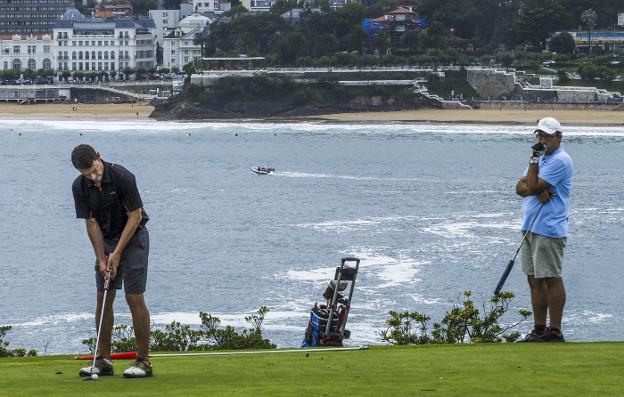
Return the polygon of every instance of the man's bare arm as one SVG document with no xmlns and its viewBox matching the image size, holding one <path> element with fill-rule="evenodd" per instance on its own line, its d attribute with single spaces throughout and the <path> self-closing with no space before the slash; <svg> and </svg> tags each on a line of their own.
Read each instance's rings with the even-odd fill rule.
<svg viewBox="0 0 624 397">
<path fill-rule="evenodd" d="M 111 278 L 115 278 L 120 261 L 121 256 L 128 243 L 135 233 L 136 230 L 142 220 L 142 209 L 139 208 L 128 213 L 128 220 L 123 230 L 114 252 L 109 255 L 108 263 L 111 268 Z"/>
<path fill-rule="evenodd" d="M 526 181 L 527 176 L 522 176 L 518 181 L 516 185 L 516 192 L 519 196 L 524 197 L 526 197 L 530 195 Z"/>
<path fill-rule="evenodd" d="M 532 195 L 538 195 L 544 191 L 549 190 L 550 186 L 547 182 L 542 179 L 538 177 L 539 169 L 538 164 L 531 164 L 528 169 L 528 173 L 526 177 L 526 183 L 528 192 Z"/>
<path fill-rule="evenodd" d="M 549 201 L 552 193 L 550 187 L 536 194 L 532 194 L 529 190 L 527 183 L 527 177 L 523 175 L 518 181 L 516 185 L 516 193 L 522 197 L 525 197 L 533 195 L 537 196 L 537 197 L 541 203 L 545 203 Z"/>
<path fill-rule="evenodd" d="M 104 240 L 102 232 L 100 227 L 95 217 L 90 219 L 86 219 L 86 226 L 88 235 L 93 247 L 97 262 L 99 266 L 100 271 L 103 277 L 107 276 L 106 275 L 107 262 L 104 247 Z"/>
</svg>

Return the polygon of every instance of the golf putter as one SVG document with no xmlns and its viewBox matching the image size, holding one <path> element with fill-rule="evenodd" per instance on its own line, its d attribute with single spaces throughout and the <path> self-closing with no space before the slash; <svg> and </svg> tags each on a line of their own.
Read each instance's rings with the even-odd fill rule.
<svg viewBox="0 0 624 397">
<path fill-rule="evenodd" d="M 520 245 L 516 251 L 513 257 L 509 262 L 506 267 L 494 291 L 495 296 L 499 295 L 502 288 L 514 265 L 516 257 L 521 249 L 526 238 L 531 229 L 541 210 L 544 204 L 545 203 L 541 203 L 539 208 L 527 230 L 523 236 Z"/>
</svg>

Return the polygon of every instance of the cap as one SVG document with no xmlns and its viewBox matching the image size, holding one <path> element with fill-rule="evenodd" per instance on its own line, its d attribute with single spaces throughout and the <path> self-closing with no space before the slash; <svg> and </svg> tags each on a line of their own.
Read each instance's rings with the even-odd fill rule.
<svg viewBox="0 0 624 397">
<path fill-rule="evenodd" d="M 553 135 L 557 132 L 563 132 L 559 121 L 554 118 L 550 117 L 546 117 L 539 120 L 538 124 L 534 133 L 541 131 L 549 135 Z"/>
</svg>

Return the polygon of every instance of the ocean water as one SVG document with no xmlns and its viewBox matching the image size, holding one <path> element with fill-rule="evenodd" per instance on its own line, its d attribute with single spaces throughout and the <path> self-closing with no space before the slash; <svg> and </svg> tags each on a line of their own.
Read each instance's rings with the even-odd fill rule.
<svg viewBox="0 0 624 397">
<path fill-rule="evenodd" d="M 246 326 L 244 318 L 266 304 L 270 309 L 263 328 L 265 336 L 283 348 L 300 345 L 311 306 L 319 300 L 342 256 L 356 256 L 362 260 L 348 325 L 353 337 L 347 344 L 381 343 L 380 333 L 390 310 L 422 311 L 437 320 L 469 289 L 479 299 L 489 296 L 520 241 L 520 198 L 514 194 L 515 182 L 525 168 L 533 139 L 530 126 L 433 124 L 209 123 L 0 120 L 0 324 L 14 326 L 7 336 L 13 347 L 35 348 L 48 354 L 86 351 L 80 340 L 95 336 L 93 254 L 82 220 L 76 220 L 70 186 L 77 174 L 68 158 L 74 145 L 91 143 L 107 161 L 123 164 L 135 174 L 150 219 L 151 253 L 146 297 L 156 328 L 175 320 L 197 326 L 200 311 L 208 312 L 239 328 Z M 564 275 L 569 299 L 563 318 L 566 338 L 573 341 L 623 340 L 624 297 L 618 292 L 624 276 L 624 248 L 624 127 L 569 127 L 563 143 L 576 164 L 569 240 L 565 255 Z M 505 286 L 516 294 L 507 322 L 518 320 L 515 310 L 530 307 L 528 288 L 518 263 Z M 115 305 L 117 324 L 130 324 L 130 315 L 121 293 Z M 249 171 L 253 165 L 277 167 L 275 175 L 257 176 Z M 531 327 L 530 321 L 518 327 L 523 333 Z"/>
</svg>

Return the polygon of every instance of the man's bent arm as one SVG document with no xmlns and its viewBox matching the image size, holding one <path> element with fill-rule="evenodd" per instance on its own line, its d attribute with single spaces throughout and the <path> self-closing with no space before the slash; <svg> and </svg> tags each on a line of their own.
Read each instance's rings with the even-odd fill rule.
<svg viewBox="0 0 624 397">
<path fill-rule="evenodd" d="M 120 239 L 115 249 L 114 254 L 120 257 L 129 241 L 133 236 L 137 228 L 142 220 L 142 210 L 143 209 L 139 208 L 128 213 L 128 219 L 120 237 Z"/>
<path fill-rule="evenodd" d="M 104 240 L 102 232 L 100 227 L 95 217 L 90 219 L 86 219 L 86 226 L 88 235 L 94 249 L 95 254 L 98 265 L 100 265 L 100 272 L 103 264 L 106 268 L 106 256 L 104 248 Z"/>
<path fill-rule="evenodd" d="M 530 196 L 526 181 L 527 176 L 522 176 L 518 181 L 516 185 L 516 192 L 518 196 L 525 197 Z"/>
<path fill-rule="evenodd" d="M 539 166 L 536 164 L 530 164 L 528 170 L 526 178 L 526 183 L 528 192 L 532 195 L 539 195 L 546 190 L 550 189 L 550 185 L 542 179 L 538 177 L 539 170 Z"/>
<path fill-rule="evenodd" d="M 524 197 L 534 195 L 538 198 L 541 203 L 545 203 L 549 201 L 551 195 L 549 188 L 540 192 L 541 193 L 534 194 L 530 192 L 527 183 L 527 177 L 523 175 L 518 181 L 516 185 L 516 192 L 519 196 Z"/>
</svg>

